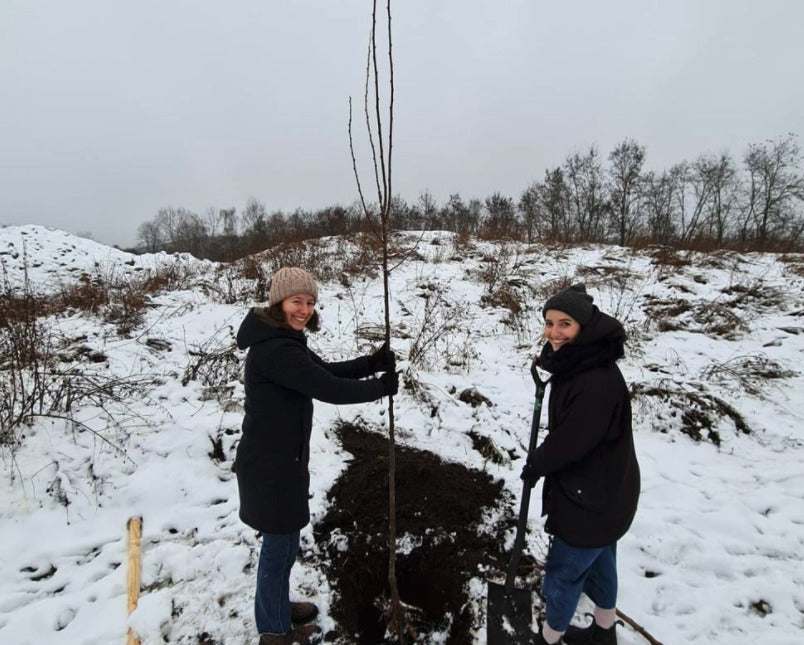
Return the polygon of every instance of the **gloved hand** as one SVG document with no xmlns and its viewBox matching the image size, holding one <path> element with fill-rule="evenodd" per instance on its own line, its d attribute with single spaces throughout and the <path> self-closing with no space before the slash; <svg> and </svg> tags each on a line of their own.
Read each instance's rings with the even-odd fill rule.
<svg viewBox="0 0 804 645">
<path fill-rule="evenodd" d="M 538 481 L 540 477 L 537 473 L 534 465 L 527 460 L 521 472 L 520 478 L 532 489 Z"/>
<path fill-rule="evenodd" d="M 392 370 L 384 373 L 379 377 L 379 379 L 383 386 L 383 396 L 392 396 L 397 394 L 399 386 L 399 374 Z"/>
<path fill-rule="evenodd" d="M 373 373 L 379 372 L 394 371 L 396 364 L 396 356 L 390 349 L 388 341 L 385 341 L 383 345 L 369 356 L 369 365 Z"/>
</svg>

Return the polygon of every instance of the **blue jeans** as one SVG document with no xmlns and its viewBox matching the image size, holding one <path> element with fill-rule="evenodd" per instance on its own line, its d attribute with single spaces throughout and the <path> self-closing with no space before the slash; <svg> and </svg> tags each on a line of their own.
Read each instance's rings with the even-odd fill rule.
<svg viewBox="0 0 804 645">
<path fill-rule="evenodd" d="M 546 603 L 546 622 L 553 630 L 564 632 L 569 625 L 582 592 L 588 596 L 597 607 L 604 609 L 616 608 L 617 588 L 616 553 L 616 542 L 601 548 L 584 548 L 571 546 L 557 536 L 552 536 L 546 562 L 542 590 Z"/>
<path fill-rule="evenodd" d="M 255 600 L 255 616 L 258 633 L 283 634 L 291 629 L 291 612 L 289 592 L 290 572 L 299 550 L 300 542 L 300 531 L 286 534 L 263 534 L 257 574 L 257 580 Z"/>
</svg>

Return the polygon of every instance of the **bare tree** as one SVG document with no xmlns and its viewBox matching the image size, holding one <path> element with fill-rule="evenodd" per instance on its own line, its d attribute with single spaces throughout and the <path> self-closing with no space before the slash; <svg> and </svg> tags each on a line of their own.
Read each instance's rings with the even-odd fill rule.
<svg viewBox="0 0 804 645">
<path fill-rule="evenodd" d="M 138 227 L 137 238 L 138 242 L 145 252 L 154 253 L 162 249 L 164 245 L 164 241 L 159 224 L 155 221 L 145 221 Z"/>
<path fill-rule="evenodd" d="M 534 243 L 539 236 L 539 225 L 542 213 L 541 204 L 541 193 L 544 187 L 536 181 L 524 190 L 520 197 L 517 207 L 522 219 L 528 244 Z"/>
<path fill-rule="evenodd" d="M 236 209 L 233 207 L 228 209 L 221 209 L 219 212 L 219 217 L 221 221 L 222 234 L 227 237 L 233 237 L 237 236 L 238 230 L 238 217 L 236 213 Z"/>
<path fill-rule="evenodd" d="M 183 209 L 179 209 L 179 218 L 176 227 L 176 246 L 175 250 L 191 253 L 197 257 L 205 256 L 208 245 L 208 235 L 207 230 L 203 221 L 197 214 Z"/>
<path fill-rule="evenodd" d="M 653 243 L 668 245 L 672 243 L 676 235 L 675 220 L 677 197 L 677 193 L 680 189 L 678 178 L 680 173 L 669 170 L 657 175 L 652 172 L 645 175 L 642 190 L 643 206 L 647 223 L 648 232 L 647 237 Z"/>
<path fill-rule="evenodd" d="M 610 193 L 612 209 L 612 220 L 618 242 L 622 247 L 631 242 L 638 225 L 638 210 L 634 208 L 639 196 L 640 177 L 645 157 L 645 148 L 632 139 L 627 139 L 616 146 L 609 156 L 611 167 L 609 172 L 610 178 Z"/>
<path fill-rule="evenodd" d="M 162 237 L 164 246 L 172 250 L 176 249 L 178 242 L 178 235 L 179 223 L 184 209 L 171 207 L 160 208 L 156 216 L 155 221 Z"/>
<path fill-rule="evenodd" d="M 591 146 L 585 155 L 575 153 L 566 159 L 564 165 L 564 177 L 568 190 L 569 197 L 568 201 L 572 230 L 568 232 L 571 238 L 584 241 L 602 239 L 604 232 L 604 221 L 608 206 L 604 193 L 604 178 L 598 152 L 596 146 Z"/>
<path fill-rule="evenodd" d="M 367 56 L 364 107 L 365 122 L 372 156 L 377 201 L 376 209 L 366 201 L 357 167 L 352 130 L 351 97 L 349 103 L 349 138 L 353 169 L 363 214 L 382 245 L 382 265 L 384 300 L 385 339 L 390 345 L 390 292 L 389 241 L 392 204 L 392 166 L 394 107 L 394 76 L 391 21 L 391 2 L 387 0 L 386 8 L 387 26 L 387 135 L 384 134 L 383 105 L 380 87 L 381 71 L 377 58 L 377 1 L 373 0 L 371 26 Z M 389 449 L 389 469 L 388 478 L 389 500 L 389 560 L 388 577 L 391 597 L 388 609 L 390 630 L 396 634 L 399 643 L 404 643 L 408 622 L 399 594 L 396 573 L 397 526 L 396 521 L 396 489 L 395 485 L 396 465 L 394 404 L 393 396 L 388 396 Z M 369 100 L 370 90 L 373 100 Z"/>
<path fill-rule="evenodd" d="M 484 231 L 487 236 L 493 238 L 500 238 L 507 237 L 517 239 L 518 235 L 519 222 L 517 218 L 517 213 L 516 208 L 512 199 L 504 196 L 501 193 L 497 192 L 485 199 L 485 205 L 487 216 L 484 225 Z"/>
<path fill-rule="evenodd" d="M 220 212 L 217 208 L 210 206 L 201 217 L 201 220 L 208 236 L 213 239 L 217 238 L 220 233 L 221 226 L 221 222 L 219 214 Z"/>
<path fill-rule="evenodd" d="M 451 194 L 447 202 L 441 210 L 442 221 L 447 229 L 460 234 L 468 234 L 476 231 L 480 217 L 480 210 L 472 204 L 467 205 L 463 200 L 460 195 L 456 194 Z"/>
<path fill-rule="evenodd" d="M 244 229 L 244 234 L 252 236 L 265 231 L 265 226 L 267 215 L 265 205 L 254 197 L 250 197 L 245 207 L 242 212 L 241 217 Z"/>
<path fill-rule="evenodd" d="M 420 213 L 422 220 L 422 229 L 434 229 L 441 228 L 438 213 L 438 207 L 435 200 L 430 192 L 426 190 L 419 194 L 417 203 L 417 207 Z"/>
<path fill-rule="evenodd" d="M 552 170 L 546 170 L 545 179 L 542 195 L 542 202 L 548 227 L 547 234 L 550 240 L 568 241 L 572 239 L 573 231 L 573 225 L 571 219 L 571 191 L 566 181 L 563 168 L 557 167 Z"/>
<path fill-rule="evenodd" d="M 717 156 L 703 155 L 692 166 L 697 183 L 707 186 L 708 199 L 704 206 L 704 225 L 707 236 L 719 247 L 724 243 L 737 204 L 738 192 L 737 170 L 733 159 L 726 152 Z"/>
<path fill-rule="evenodd" d="M 773 240 L 777 240 L 787 233 L 797 230 L 796 220 L 799 216 L 796 209 L 804 198 L 804 176 L 800 167 L 802 160 L 801 151 L 794 134 L 784 138 L 759 144 L 751 144 L 743 161 L 748 172 L 747 220 L 753 224 L 755 239 L 760 248 L 765 248 Z"/>
<path fill-rule="evenodd" d="M 674 191 L 674 213 L 677 224 L 677 243 L 683 246 L 688 244 L 697 234 L 702 218 L 703 210 L 708 198 L 708 186 L 696 183 L 694 179 L 693 171 L 690 163 L 685 161 L 674 165 L 671 171 L 676 187 Z"/>
</svg>

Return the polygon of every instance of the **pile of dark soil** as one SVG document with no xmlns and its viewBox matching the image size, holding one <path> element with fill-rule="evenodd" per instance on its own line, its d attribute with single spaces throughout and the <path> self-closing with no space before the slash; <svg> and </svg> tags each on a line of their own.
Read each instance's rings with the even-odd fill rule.
<svg viewBox="0 0 804 645">
<path fill-rule="evenodd" d="M 428 634 L 448 632 L 447 644 L 471 643 L 473 626 L 485 622 L 485 615 L 477 616 L 474 603 L 468 602 L 467 583 L 472 577 L 485 579 L 487 570 L 504 570 L 509 556 L 501 551 L 504 534 L 515 526 L 511 496 L 505 492 L 501 482 L 482 472 L 454 463 L 446 463 L 434 454 L 408 447 L 396 446 L 396 496 L 398 537 L 413 548 L 397 549 L 397 581 L 402 602 L 417 609 L 408 615 L 416 642 L 428 643 Z M 342 424 L 335 430 L 343 446 L 354 458 L 330 491 L 331 510 L 314 528 L 316 542 L 322 549 L 322 566 L 336 592 L 330 612 L 341 628 L 325 637 L 330 642 L 371 645 L 395 641 L 385 639 L 386 621 L 379 606 L 390 597 L 388 581 L 388 441 L 385 435 L 350 424 Z M 503 506 L 501 518 L 491 526 L 487 509 Z"/>
</svg>

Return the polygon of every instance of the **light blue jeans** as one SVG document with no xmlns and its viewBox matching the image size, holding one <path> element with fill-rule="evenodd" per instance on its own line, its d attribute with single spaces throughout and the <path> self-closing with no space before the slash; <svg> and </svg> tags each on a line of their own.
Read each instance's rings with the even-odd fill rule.
<svg viewBox="0 0 804 645">
<path fill-rule="evenodd" d="M 283 634 L 291 630 L 291 612 L 289 592 L 290 572 L 299 550 L 300 542 L 300 531 L 286 534 L 263 534 L 257 573 L 257 579 L 255 599 L 255 616 L 258 633 Z"/>
<path fill-rule="evenodd" d="M 545 565 L 545 574 L 541 590 L 546 602 L 546 622 L 552 629 L 562 632 L 566 630 L 575 612 L 581 593 L 585 593 L 600 609 L 614 609 L 616 605 L 618 583 L 616 565 L 616 542 L 602 548 L 584 548 L 571 546 L 557 536 L 552 536 Z"/>
</svg>

